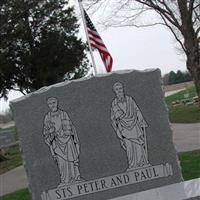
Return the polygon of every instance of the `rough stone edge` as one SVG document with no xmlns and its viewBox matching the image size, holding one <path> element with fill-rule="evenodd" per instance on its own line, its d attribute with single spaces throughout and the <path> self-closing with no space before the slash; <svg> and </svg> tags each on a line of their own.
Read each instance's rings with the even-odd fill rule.
<svg viewBox="0 0 200 200">
<path fill-rule="evenodd" d="M 26 173 L 27 181 L 28 179 L 27 183 L 27 187 L 31 195 L 33 194 L 31 188 L 29 178 L 30 177 L 29 174 L 28 168 L 26 166 L 25 157 L 23 152 L 22 143 L 21 145 L 21 140 L 19 140 L 19 144 L 18 142 L 20 152 L 22 159 L 22 163 Z M 17 131 L 17 126 L 16 128 L 16 133 Z"/>
<path fill-rule="evenodd" d="M 176 160 L 178 164 L 178 168 L 179 168 L 182 181 L 182 182 L 184 181 L 182 173 L 182 168 L 180 164 L 180 161 L 178 156 L 178 152 L 176 148 L 176 146 L 173 140 L 173 131 L 170 120 L 169 119 L 169 109 L 167 104 L 165 100 L 165 95 L 164 86 L 163 88 L 164 84 L 161 76 L 160 81 L 160 82 L 162 89 L 163 92 L 162 99 L 164 103 L 165 109 L 167 113 L 167 117 L 170 130 L 171 136 L 171 141 L 174 147 L 174 149 L 176 156 Z"/>
<path fill-rule="evenodd" d="M 73 80 L 65 81 L 51 85 L 52 86 L 47 86 L 40 88 L 40 89 L 26 95 L 15 99 L 11 101 L 10 102 L 10 107 L 12 107 L 12 104 L 29 98 L 34 95 L 40 94 L 49 90 L 53 88 L 65 86 L 75 82 L 80 82 L 92 79 L 104 77 L 110 76 L 114 74 L 125 74 L 133 72 L 137 72 L 142 73 L 158 71 L 161 75 L 161 70 L 158 68 L 150 68 L 152 69 L 138 70 L 133 69 L 129 70 L 120 70 L 114 71 L 110 73 L 102 74 L 98 74 L 94 76 L 90 77 L 81 77 L 83 78 Z"/>
</svg>

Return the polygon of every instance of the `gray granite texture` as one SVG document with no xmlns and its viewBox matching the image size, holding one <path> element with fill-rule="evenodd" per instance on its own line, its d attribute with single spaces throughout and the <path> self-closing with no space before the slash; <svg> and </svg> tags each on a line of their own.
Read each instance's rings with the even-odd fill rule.
<svg viewBox="0 0 200 200">
<path fill-rule="evenodd" d="M 69 199 L 76 199 L 87 200 L 91 199 L 100 200 L 108 199 L 158 187 L 175 183 L 181 182 L 182 178 L 177 160 L 177 156 L 172 141 L 172 132 L 169 125 L 168 116 L 164 101 L 163 92 L 161 86 L 161 81 L 160 69 L 148 71 L 132 71 L 118 72 L 103 76 L 95 77 L 83 80 L 61 83 L 37 91 L 25 97 L 12 102 L 11 105 L 13 111 L 20 142 L 33 200 L 41 200 L 41 196 L 42 192 L 55 189 L 59 186 L 64 187 L 63 182 L 67 182 L 68 185 L 75 183 L 82 183 L 94 180 L 104 179 L 108 181 L 107 177 L 111 177 L 120 174 L 129 174 L 130 171 L 139 170 L 133 176 L 139 176 L 141 169 L 168 163 L 168 176 L 164 176 L 165 172 L 159 170 L 160 177 L 156 179 L 156 171 L 154 171 L 155 178 L 140 177 L 134 177 L 133 183 L 119 183 L 122 185 L 109 185 L 104 181 L 104 188 L 91 189 L 87 185 L 81 196 L 71 196 L 71 190 L 65 199 L 57 190 L 57 197 L 50 200 Z M 121 96 L 125 98 L 120 101 Z"/>
</svg>

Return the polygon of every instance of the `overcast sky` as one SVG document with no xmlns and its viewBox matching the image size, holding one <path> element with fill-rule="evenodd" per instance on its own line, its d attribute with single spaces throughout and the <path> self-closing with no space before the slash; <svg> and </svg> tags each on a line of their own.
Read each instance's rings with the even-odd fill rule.
<svg viewBox="0 0 200 200">
<path fill-rule="evenodd" d="M 186 71 L 185 59 L 183 55 L 179 55 L 177 49 L 176 50 L 177 45 L 173 37 L 169 31 L 165 27 L 159 26 L 153 26 L 155 27 L 142 28 L 140 29 L 131 27 L 119 28 L 113 28 L 103 31 L 99 31 L 100 34 L 105 43 L 113 58 L 113 71 L 127 69 L 132 69 L 143 70 L 149 68 L 160 68 L 163 75 L 164 74 L 171 71 L 171 70 L 176 71 L 179 69 L 183 71 Z M 9 95 L 9 101 L 6 102 L 2 99 L 0 101 L 0 113 L 8 108 L 9 102 L 11 100 L 19 97 L 22 94 L 15 92 L 11 92 Z M 104 67 L 100 58 L 97 52 L 94 53 L 96 64 L 100 72 L 104 72 Z M 80 34 L 85 42 L 86 38 L 84 32 L 83 27 L 80 28 Z"/>
<path fill-rule="evenodd" d="M 185 60 L 184 55 L 178 55 L 177 45 L 170 32 L 166 29 L 167 28 L 160 26 L 142 29 L 132 28 L 113 28 L 100 33 L 105 43 L 113 58 L 113 70 L 128 69 L 132 69 L 143 70 L 149 68 L 160 68 L 163 75 L 164 74 L 173 70 L 175 71 L 179 69 L 186 70 Z M 98 68 L 103 68 L 101 61 L 99 58 L 98 53 L 95 54 L 96 61 Z"/>
</svg>

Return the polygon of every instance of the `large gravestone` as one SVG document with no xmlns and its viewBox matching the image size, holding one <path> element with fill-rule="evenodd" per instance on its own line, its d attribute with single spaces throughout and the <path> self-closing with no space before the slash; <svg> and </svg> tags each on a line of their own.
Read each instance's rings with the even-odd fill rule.
<svg viewBox="0 0 200 200">
<path fill-rule="evenodd" d="M 7 147 L 14 143 L 16 141 L 13 133 L 7 132 L 3 133 L 0 133 L 0 149 L 3 148 Z"/>
<path fill-rule="evenodd" d="M 161 78 L 159 69 L 145 72 L 133 71 L 129 71 L 110 74 L 105 76 L 63 83 L 44 88 L 25 97 L 15 101 L 11 104 L 14 114 L 17 130 L 19 134 L 26 169 L 30 185 L 33 200 L 57 200 L 76 199 L 86 200 L 90 199 L 101 200 L 108 199 L 145 190 L 175 183 L 181 182 L 182 180 L 175 150 L 172 141 L 172 132 L 169 125 L 168 116 L 164 101 L 163 92 L 161 86 Z"/>
</svg>

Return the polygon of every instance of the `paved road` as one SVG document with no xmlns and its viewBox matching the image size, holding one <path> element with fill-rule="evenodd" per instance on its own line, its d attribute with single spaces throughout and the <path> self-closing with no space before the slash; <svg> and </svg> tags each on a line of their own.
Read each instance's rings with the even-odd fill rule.
<svg viewBox="0 0 200 200">
<path fill-rule="evenodd" d="M 27 179 L 25 171 L 23 166 L 20 166 L 4 174 L 0 175 L 0 196 L 2 196 L 9 193 L 14 192 L 21 189 L 26 188 L 28 186 L 27 181 Z"/>
<path fill-rule="evenodd" d="M 4 129 L 9 128 L 10 128 L 14 127 L 15 123 L 14 125 L 14 121 L 12 121 L 5 124 L 1 124 L 0 122 L 0 128 Z"/>
<path fill-rule="evenodd" d="M 178 152 L 182 152 L 195 150 L 196 149 L 200 149 L 200 123 L 195 123 L 197 124 L 172 124 L 173 136 L 173 140 L 176 148 Z"/>
<path fill-rule="evenodd" d="M 173 134 L 173 138 L 175 145 L 176 148 L 178 152 L 191 151 L 191 150 L 200 149 L 200 123 L 196 123 L 198 124 L 172 124 Z M 0 175 L 0 196 L 2 196 L 5 194 L 13 192 L 23 188 L 27 188 L 27 180 L 24 168 L 21 166 L 17 168 L 6 173 L 2 175 Z"/>
<path fill-rule="evenodd" d="M 174 94 L 179 92 L 183 90 L 185 90 L 185 88 L 177 90 L 176 90 L 165 92 L 165 97 L 167 97 Z"/>
</svg>

